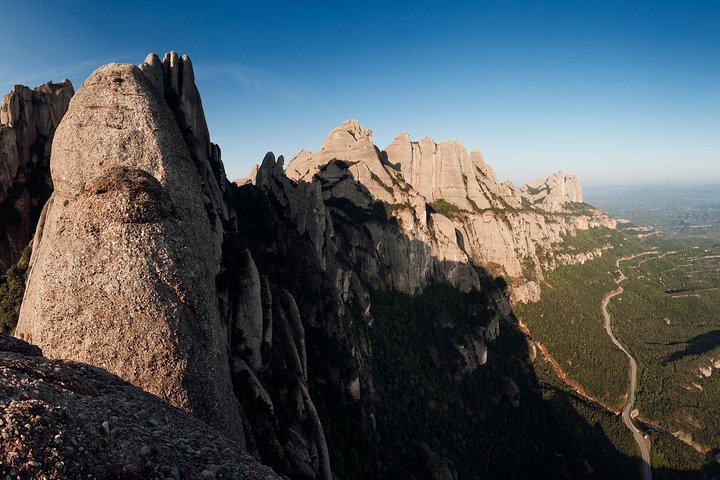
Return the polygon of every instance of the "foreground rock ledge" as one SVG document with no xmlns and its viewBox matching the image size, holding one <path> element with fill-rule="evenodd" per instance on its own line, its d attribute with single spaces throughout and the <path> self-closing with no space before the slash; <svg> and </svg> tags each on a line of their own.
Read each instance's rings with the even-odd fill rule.
<svg viewBox="0 0 720 480">
<path fill-rule="evenodd" d="M 242 451 L 238 443 L 229 439 L 198 419 L 98 368 L 76 362 L 49 360 L 40 356 L 38 349 L 14 338 L 0 335 L 0 478 L 88 479 L 216 478 L 231 479 L 279 479 L 278 475 Z"/>
</svg>

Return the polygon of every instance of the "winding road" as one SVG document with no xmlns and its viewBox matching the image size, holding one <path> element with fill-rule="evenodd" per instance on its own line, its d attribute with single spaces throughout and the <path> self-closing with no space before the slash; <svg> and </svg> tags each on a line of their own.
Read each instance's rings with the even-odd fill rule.
<svg viewBox="0 0 720 480">
<path fill-rule="evenodd" d="M 601 307 L 605 322 L 605 326 L 607 333 L 615 345 L 629 358 L 630 368 L 630 382 L 629 399 L 622 411 L 622 419 L 627 428 L 631 431 L 636 442 L 641 455 L 642 465 L 642 476 L 643 480 L 651 480 L 652 476 L 650 458 L 650 448 L 644 437 L 643 433 L 639 430 L 633 421 L 631 414 L 636 398 L 637 376 L 637 362 L 624 347 L 615 337 L 612 331 L 611 317 L 607 309 L 609 303 L 612 298 L 623 293 L 624 289 L 620 285 L 618 288 L 610 292 L 604 297 Z M 621 276 L 615 280 L 618 284 L 627 278 L 620 269 L 620 262 L 644 255 L 655 253 L 651 251 L 620 258 L 616 261 L 616 265 Z"/>
</svg>

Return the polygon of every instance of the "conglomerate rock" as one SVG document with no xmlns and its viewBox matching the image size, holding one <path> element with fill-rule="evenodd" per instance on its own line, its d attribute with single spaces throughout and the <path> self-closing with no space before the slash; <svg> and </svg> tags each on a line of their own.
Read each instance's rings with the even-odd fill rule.
<svg viewBox="0 0 720 480">
<path fill-rule="evenodd" d="M 22 251 L 30 241 L 43 206 L 50 195 L 52 188 L 49 171 L 51 147 L 55 131 L 67 109 L 74 90 L 68 79 L 58 83 L 47 83 L 34 89 L 19 85 L 3 98 L 0 107 L 0 274 L 18 259 Z"/>
<path fill-rule="evenodd" d="M 17 339 L 0 335 L 0 469 L 0 477 L 31 479 L 151 479 L 168 478 L 177 480 L 198 478 L 271 480 L 281 478 L 242 450 L 241 445 L 219 433 L 207 424 L 101 369 L 85 364 L 61 360 L 50 360 L 41 356 L 40 350 Z"/>
<path fill-rule="evenodd" d="M 302 185 L 322 184 L 325 202 L 349 201 L 365 211 L 380 203 L 396 219 L 403 237 L 416 247 L 409 257 L 403 239 L 387 237 L 388 229 L 376 229 L 372 239 L 376 249 L 382 251 L 391 277 L 390 288 L 412 293 L 419 291 L 430 280 L 448 281 L 465 290 L 477 288 L 479 282 L 462 267 L 475 264 L 507 278 L 510 284 L 513 301 L 538 301 L 544 272 L 560 263 L 552 253 L 567 235 L 574 235 L 576 231 L 598 226 L 615 227 L 615 222 L 602 212 L 583 203 L 578 178 L 561 172 L 520 188 L 509 182 L 501 182 L 477 150 L 468 153 L 458 141 L 436 143 L 428 136 L 417 142 L 411 141 L 407 133 L 400 134 L 382 152 L 373 144 L 371 131 L 351 119 L 333 130 L 317 153 L 302 151 L 291 160 L 286 171 L 288 177 Z M 371 261 L 364 265 L 363 270 L 377 271 Z M 259 171 L 254 180 L 259 186 L 267 183 L 259 180 Z"/>
<path fill-rule="evenodd" d="M 114 63 L 96 70 L 78 91 L 56 133 L 50 166 L 55 190 L 45 209 L 35 236 L 28 281 L 16 335 L 42 348 L 48 357 L 83 361 L 103 368 L 193 414 L 235 438 L 243 440 L 241 417 L 231 386 L 227 353 L 227 334 L 218 314 L 215 286 L 216 265 L 212 249 L 211 228 L 197 172 L 170 108 L 138 67 Z"/>
</svg>

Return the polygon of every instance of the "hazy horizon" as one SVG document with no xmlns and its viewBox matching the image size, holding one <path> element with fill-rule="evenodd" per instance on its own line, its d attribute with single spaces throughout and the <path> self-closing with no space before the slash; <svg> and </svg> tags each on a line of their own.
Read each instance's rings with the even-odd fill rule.
<svg viewBox="0 0 720 480">
<path fill-rule="evenodd" d="M 554 2 L 549 6 L 532 2 L 480 2 L 440 4 L 434 2 L 362 3 L 362 7 L 328 2 L 255 4 L 249 2 L 198 4 L 188 2 L 156 3 L 132 1 L 117 5 L 77 2 L 59 9 L 51 2 L 0 3 L 5 18 L 34 18 L 32 36 L 23 22 L 6 22 L 0 33 L 0 90 L 6 93 L 16 83 L 32 86 L 69 77 L 76 89 L 95 68 L 111 61 L 139 64 L 149 52 L 177 51 L 192 58 L 213 142 L 220 144 L 229 178 L 243 177 L 269 150 L 288 159 L 302 149 L 316 151 L 332 129 L 351 117 L 374 131 L 376 144 L 382 149 L 402 130 L 416 140 L 428 135 L 439 141 L 456 138 L 469 150 L 477 147 L 501 179 L 521 184 L 559 170 L 578 175 L 583 185 L 668 184 L 695 185 L 720 182 L 720 4 L 716 2 Z"/>
</svg>

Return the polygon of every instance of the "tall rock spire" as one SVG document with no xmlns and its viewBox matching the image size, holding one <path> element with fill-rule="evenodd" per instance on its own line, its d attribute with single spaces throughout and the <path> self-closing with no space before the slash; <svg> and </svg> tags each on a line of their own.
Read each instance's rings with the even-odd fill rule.
<svg viewBox="0 0 720 480">
<path fill-rule="evenodd" d="M 78 360 L 102 367 L 210 423 L 231 437 L 243 440 L 241 416 L 230 381 L 225 328 L 218 315 L 215 286 L 216 262 L 213 248 L 211 218 L 204 202 L 202 181 L 171 109 L 145 73 L 133 65 L 111 64 L 94 71 L 75 96 L 56 134 L 50 165 L 55 190 L 44 211 L 36 233 L 26 293 L 16 334 L 41 347 L 48 357 Z"/>
</svg>

